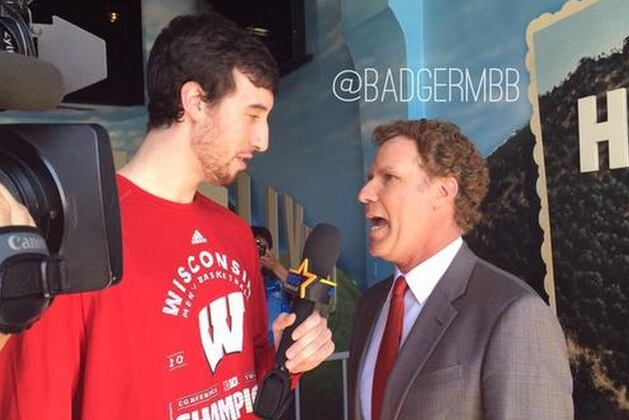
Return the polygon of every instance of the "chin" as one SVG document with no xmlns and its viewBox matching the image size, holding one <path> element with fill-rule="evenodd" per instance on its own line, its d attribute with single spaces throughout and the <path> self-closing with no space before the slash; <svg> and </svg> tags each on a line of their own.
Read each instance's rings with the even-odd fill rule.
<svg viewBox="0 0 629 420">
<path fill-rule="evenodd" d="M 211 184 L 226 187 L 233 183 L 236 179 L 238 175 L 238 172 L 234 173 L 228 174 L 206 174 L 205 181 Z"/>
<path fill-rule="evenodd" d="M 383 256 L 382 247 L 377 245 L 371 244 L 369 248 L 369 252 L 372 257 L 374 257 L 384 259 Z"/>
<path fill-rule="evenodd" d="M 378 246 L 370 245 L 369 252 L 372 257 L 378 258 L 386 262 L 393 264 L 398 265 L 399 256 L 395 255 L 396 249 L 391 247 L 387 247 L 387 244 L 382 243 Z"/>
</svg>

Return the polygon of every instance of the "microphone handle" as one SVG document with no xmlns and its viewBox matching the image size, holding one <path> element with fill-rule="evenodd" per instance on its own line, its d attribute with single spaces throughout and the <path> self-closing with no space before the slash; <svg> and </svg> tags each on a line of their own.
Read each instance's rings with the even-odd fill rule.
<svg viewBox="0 0 629 420">
<path fill-rule="evenodd" d="M 297 298 L 299 299 L 295 299 L 291 307 L 291 312 L 296 314 L 296 319 L 294 323 L 283 331 L 281 340 L 276 355 L 276 365 L 282 369 L 285 369 L 286 357 L 286 351 L 294 342 L 291 336 L 295 328 L 301 324 L 314 310 L 315 302 Z"/>
</svg>

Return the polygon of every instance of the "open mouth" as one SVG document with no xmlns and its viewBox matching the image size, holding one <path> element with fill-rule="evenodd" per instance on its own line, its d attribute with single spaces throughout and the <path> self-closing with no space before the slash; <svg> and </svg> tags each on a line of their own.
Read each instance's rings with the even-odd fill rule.
<svg viewBox="0 0 629 420">
<path fill-rule="evenodd" d="M 371 224 L 370 229 L 370 231 L 377 231 L 382 229 L 388 226 L 388 221 L 385 219 L 381 217 L 370 217 L 368 218 Z"/>
<path fill-rule="evenodd" d="M 248 161 L 252 158 L 249 156 L 239 156 L 238 159 L 243 167 L 244 167 L 246 170 L 247 166 Z"/>
</svg>

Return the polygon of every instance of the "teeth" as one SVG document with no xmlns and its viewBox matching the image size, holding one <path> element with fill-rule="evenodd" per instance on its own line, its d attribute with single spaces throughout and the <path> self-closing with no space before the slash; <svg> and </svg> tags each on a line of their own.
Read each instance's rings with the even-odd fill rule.
<svg viewBox="0 0 629 420">
<path fill-rule="evenodd" d="M 383 218 L 377 217 L 373 217 L 375 218 L 370 218 L 371 225 L 371 229 L 378 229 L 383 227 L 387 225 L 387 221 Z"/>
</svg>

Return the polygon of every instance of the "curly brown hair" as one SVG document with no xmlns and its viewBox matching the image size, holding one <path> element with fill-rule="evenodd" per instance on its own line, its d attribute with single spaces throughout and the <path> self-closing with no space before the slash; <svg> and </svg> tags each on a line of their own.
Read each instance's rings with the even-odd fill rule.
<svg viewBox="0 0 629 420">
<path fill-rule="evenodd" d="M 460 130 L 456 125 L 448 122 L 425 119 L 419 120 L 400 120 L 376 127 L 373 134 L 375 143 L 379 146 L 391 139 L 398 136 L 403 136 L 415 141 L 420 156 L 422 160 L 421 164 L 431 178 L 438 177 L 451 176 L 457 180 L 459 190 L 455 200 L 455 221 L 465 234 L 469 232 L 478 222 L 481 218 L 481 204 L 487 192 L 489 183 L 489 175 L 486 163 L 474 145 Z"/>
</svg>

